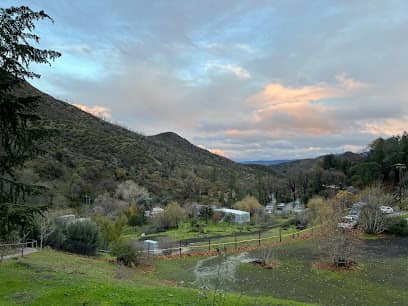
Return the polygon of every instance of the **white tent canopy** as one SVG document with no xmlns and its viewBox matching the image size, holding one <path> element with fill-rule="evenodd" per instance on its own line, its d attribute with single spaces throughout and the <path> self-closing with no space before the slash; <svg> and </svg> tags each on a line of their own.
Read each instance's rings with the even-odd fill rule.
<svg viewBox="0 0 408 306">
<path fill-rule="evenodd" d="M 241 224 L 244 223 L 249 223 L 250 221 L 250 214 L 249 212 L 232 209 L 224 208 L 219 208 L 221 209 L 216 209 L 213 211 L 219 212 L 225 215 L 228 215 L 232 217 L 232 222 Z"/>
</svg>

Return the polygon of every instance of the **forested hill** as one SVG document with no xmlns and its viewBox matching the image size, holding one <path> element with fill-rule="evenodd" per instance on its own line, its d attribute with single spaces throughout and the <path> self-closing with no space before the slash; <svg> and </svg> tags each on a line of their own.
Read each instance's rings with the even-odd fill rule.
<svg viewBox="0 0 408 306">
<path fill-rule="evenodd" d="M 271 179 L 271 171 L 239 164 L 193 145 L 175 133 L 168 132 L 152 136 L 144 136 L 98 118 L 67 103 L 58 100 L 37 90 L 26 83 L 18 94 L 40 96 L 38 110 L 38 114 L 42 117 L 41 126 L 50 130 L 50 136 L 41 142 L 40 147 L 45 153 L 27 164 L 20 174 L 24 179 L 51 186 L 49 198 L 56 204 L 65 206 L 81 204 L 85 195 L 90 195 L 93 199 L 103 192 L 113 192 L 120 181 L 131 179 L 147 189 L 156 200 L 163 201 L 174 199 L 183 201 L 188 200 L 215 202 L 232 201 L 248 193 L 254 193 L 260 183 Z"/>
</svg>

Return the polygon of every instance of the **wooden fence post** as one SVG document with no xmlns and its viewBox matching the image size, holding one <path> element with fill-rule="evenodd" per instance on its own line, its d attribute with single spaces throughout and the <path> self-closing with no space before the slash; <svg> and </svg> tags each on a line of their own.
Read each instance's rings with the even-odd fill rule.
<svg viewBox="0 0 408 306">
<path fill-rule="evenodd" d="M 279 241 L 282 242 L 282 229 L 280 226 L 279 231 Z"/>
<path fill-rule="evenodd" d="M 21 257 L 24 257 L 24 244 L 21 249 Z"/>
<path fill-rule="evenodd" d="M 180 239 L 179 244 L 179 254 L 181 258 L 182 250 L 182 242 Z"/>
<path fill-rule="evenodd" d="M 258 234 L 258 244 L 260 247 L 261 243 L 261 231 L 259 231 Z"/>
<path fill-rule="evenodd" d="M 209 238 L 208 243 L 208 251 L 212 250 L 211 249 L 211 241 Z"/>
</svg>

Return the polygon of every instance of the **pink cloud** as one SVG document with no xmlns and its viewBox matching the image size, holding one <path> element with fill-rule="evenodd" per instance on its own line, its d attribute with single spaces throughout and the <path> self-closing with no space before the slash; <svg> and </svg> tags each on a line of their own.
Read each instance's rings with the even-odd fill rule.
<svg viewBox="0 0 408 306">
<path fill-rule="evenodd" d="M 315 85 L 295 87 L 286 86 L 279 83 L 271 83 L 266 85 L 263 90 L 251 97 L 247 99 L 248 104 L 254 108 L 251 119 L 253 124 L 259 128 L 266 129 L 272 131 L 282 130 L 287 136 L 300 134 L 315 135 L 327 134 L 338 131 L 342 127 L 331 111 L 330 105 L 315 102 L 327 99 L 350 96 L 356 91 L 366 86 L 364 83 L 353 79 L 344 74 L 336 75 L 337 84 L 318 83 Z"/>
<path fill-rule="evenodd" d="M 408 130 L 408 116 L 404 116 L 403 118 L 394 118 L 365 122 L 361 124 L 361 131 L 364 132 L 379 136 L 384 135 L 389 136 L 402 134 L 401 133 Z"/>
<path fill-rule="evenodd" d="M 73 105 L 78 108 L 95 116 L 104 119 L 110 119 L 111 117 L 111 109 L 106 107 L 95 105 L 91 107 L 89 107 L 85 105 L 79 104 L 75 104 L 75 103 L 71 105 Z"/>
<path fill-rule="evenodd" d="M 217 148 L 210 149 L 205 147 L 206 146 L 200 145 L 196 145 L 199 147 L 212 153 L 223 157 L 227 157 L 228 158 L 229 156 L 224 150 Z"/>
</svg>

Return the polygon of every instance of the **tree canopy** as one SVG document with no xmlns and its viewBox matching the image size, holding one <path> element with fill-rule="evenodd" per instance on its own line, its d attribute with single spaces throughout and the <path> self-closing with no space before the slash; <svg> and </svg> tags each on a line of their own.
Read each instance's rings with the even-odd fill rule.
<svg viewBox="0 0 408 306">
<path fill-rule="evenodd" d="M 44 207 L 40 205 L 35 207 L 25 204 L 26 195 L 40 192 L 42 188 L 36 186 L 32 186 L 16 181 L 13 170 L 35 155 L 34 141 L 42 136 L 44 132 L 36 127 L 35 121 L 39 119 L 34 113 L 37 103 L 38 97 L 17 95 L 17 93 L 26 78 L 41 77 L 29 69 L 30 63 L 49 63 L 60 56 L 60 52 L 36 48 L 31 43 L 39 43 L 40 37 L 34 33 L 35 27 L 35 22 L 44 19 L 53 20 L 43 11 L 36 12 L 25 6 L 21 7 L 0 8 L 0 138 L 0 239 L 8 239 L 12 231 L 20 231 L 20 237 L 22 232 L 34 219 L 34 215 L 40 212 Z"/>
</svg>

